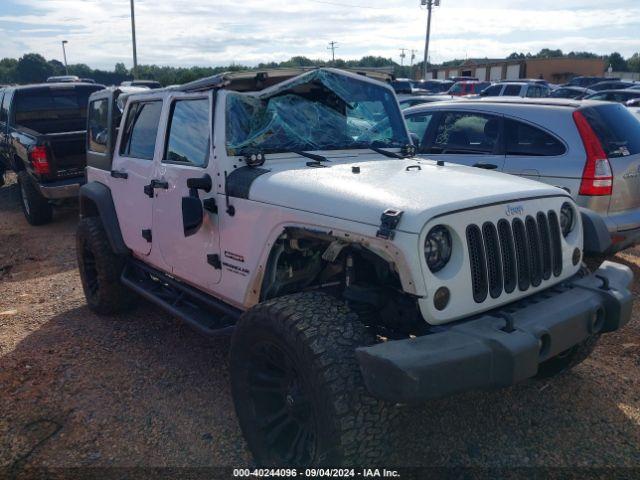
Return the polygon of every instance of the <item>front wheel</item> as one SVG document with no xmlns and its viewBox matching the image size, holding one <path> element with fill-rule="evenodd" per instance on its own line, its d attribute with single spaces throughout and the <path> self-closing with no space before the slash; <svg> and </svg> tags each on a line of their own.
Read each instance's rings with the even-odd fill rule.
<svg viewBox="0 0 640 480">
<path fill-rule="evenodd" d="M 257 463 L 262 466 L 338 466 L 373 465 L 383 460 L 390 434 L 389 428 L 395 408 L 374 398 L 366 391 L 355 354 L 355 348 L 374 343 L 375 338 L 342 301 L 320 292 L 307 292 L 270 300 L 256 306 L 244 314 L 238 323 L 232 342 L 230 364 L 233 399 L 242 430 Z"/>
</svg>

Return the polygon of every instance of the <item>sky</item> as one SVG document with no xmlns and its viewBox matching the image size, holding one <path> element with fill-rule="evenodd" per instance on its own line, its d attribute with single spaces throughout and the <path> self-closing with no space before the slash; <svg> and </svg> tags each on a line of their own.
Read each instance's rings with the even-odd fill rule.
<svg viewBox="0 0 640 480">
<path fill-rule="evenodd" d="M 336 57 L 354 60 L 365 55 L 380 55 L 400 62 L 400 48 L 416 49 L 416 59 L 422 59 L 426 24 L 426 10 L 414 0 L 135 0 L 138 63 L 183 66 L 208 66 L 236 64 L 254 65 L 260 62 L 285 60 L 295 55 L 331 59 L 328 42 L 337 41 Z M 640 50 L 640 0 L 483 0 L 441 0 L 441 7 L 434 8 L 430 59 L 434 64 L 449 59 L 478 57 L 501 58 L 514 51 L 535 53 L 544 48 L 592 52 L 606 54 L 616 51 L 627 57 Z M 85 63 L 94 68 L 112 69 L 117 61 L 132 66 L 130 11 L 129 0 L 0 0 L 0 57 L 18 57 L 29 52 L 37 52 L 49 59 L 62 59 L 61 39 L 68 40 L 67 55 L 69 63 Z M 411 62 L 408 51 L 405 63 Z"/>
</svg>

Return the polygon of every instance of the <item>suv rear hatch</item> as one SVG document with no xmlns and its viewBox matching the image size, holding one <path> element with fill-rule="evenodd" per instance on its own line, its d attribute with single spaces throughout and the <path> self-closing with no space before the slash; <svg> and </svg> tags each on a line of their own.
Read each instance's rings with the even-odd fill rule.
<svg viewBox="0 0 640 480">
<path fill-rule="evenodd" d="M 588 156 L 590 148 L 598 157 L 597 152 L 603 153 L 608 162 L 612 177 L 609 191 L 611 196 L 608 210 L 609 214 L 620 214 L 639 209 L 640 205 L 640 123 L 623 105 L 610 103 L 604 103 L 600 105 L 583 107 L 575 112 L 581 114 L 591 128 L 597 139 L 596 145 L 589 146 L 582 130 L 581 133 Z M 589 164 L 588 159 L 583 178 L 583 187 L 589 176 L 587 172 Z M 626 225 L 618 225 L 618 230 L 624 230 Z M 606 194 L 604 189 L 599 194 Z M 600 185 L 606 185 L 605 181 Z"/>
</svg>

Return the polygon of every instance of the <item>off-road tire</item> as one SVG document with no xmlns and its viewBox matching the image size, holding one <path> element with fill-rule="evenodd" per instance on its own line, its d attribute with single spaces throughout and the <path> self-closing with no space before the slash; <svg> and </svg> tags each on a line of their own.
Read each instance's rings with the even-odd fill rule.
<svg viewBox="0 0 640 480">
<path fill-rule="evenodd" d="M 99 217 L 89 217 L 80 219 L 77 229 L 76 240 L 77 259 L 82 285 L 89 308 L 97 314 L 108 315 L 120 313 L 131 309 L 135 302 L 135 294 L 125 287 L 120 280 L 121 274 L 124 267 L 125 259 L 113 252 Z"/>
<path fill-rule="evenodd" d="M 384 461 L 392 435 L 393 420 L 397 413 L 397 408 L 373 397 L 366 390 L 355 354 L 355 348 L 375 343 L 375 337 L 359 322 L 357 317 L 342 301 L 321 292 L 306 292 L 278 298 L 259 304 L 245 313 L 238 322 L 232 341 L 230 360 L 231 381 L 233 398 L 242 431 L 257 464 L 261 466 L 350 466 L 379 464 Z M 256 352 L 275 344 L 297 369 L 296 392 L 310 393 L 308 398 L 301 394 L 302 406 L 310 404 L 313 420 L 310 424 L 314 430 L 311 453 L 292 458 L 277 452 L 267 440 L 278 427 L 262 414 L 257 402 L 273 401 L 274 409 L 279 400 L 292 409 L 295 402 L 288 400 L 295 394 L 257 393 L 261 369 L 255 367 Z M 275 440 L 283 442 L 282 435 Z"/>
<path fill-rule="evenodd" d="M 42 196 L 33 183 L 33 181 L 26 171 L 22 171 L 17 174 L 19 189 L 21 200 L 21 206 L 26 219 L 31 225 L 38 226 L 46 224 L 52 220 L 53 214 L 53 208 L 46 198 Z"/>
<path fill-rule="evenodd" d="M 569 370 L 578 365 L 588 358 L 595 348 L 601 335 L 597 334 L 589 337 L 579 344 L 546 361 L 541 363 L 538 368 L 537 378 L 545 379 L 550 378 Z"/>
</svg>

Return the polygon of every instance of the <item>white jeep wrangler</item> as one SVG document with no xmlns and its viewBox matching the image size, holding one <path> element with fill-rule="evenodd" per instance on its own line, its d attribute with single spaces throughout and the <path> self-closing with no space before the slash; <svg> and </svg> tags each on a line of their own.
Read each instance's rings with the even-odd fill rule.
<svg viewBox="0 0 640 480">
<path fill-rule="evenodd" d="M 232 392 L 240 425 L 257 462 L 263 465 L 343 465 L 378 462 L 389 436 L 387 428 L 399 403 L 416 403 L 472 389 L 504 387 L 537 375 L 553 375 L 576 364 L 588 356 L 600 334 L 621 328 L 631 317 L 630 269 L 607 261 L 592 274 L 583 264 L 585 256 L 603 253 L 611 242 L 605 225 L 597 215 L 578 208 L 565 191 L 547 185 L 477 168 L 416 159 L 393 89 L 378 80 L 342 71 L 319 68 L 294 77 L 292 72 L 264 72 L 212 77 L 175 88 L 123 95 L 117 88 L 94 93 L 89 104 L 87 184 L 81 188 L 81 218 L 77 234 L 78 261 L 87 303 L 98 314 L 114 314 L 132 306 L 135 292 L 209 335 L 233 334 L 230 361 Z"/>
</svg>

